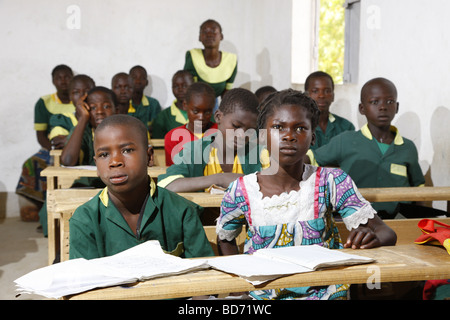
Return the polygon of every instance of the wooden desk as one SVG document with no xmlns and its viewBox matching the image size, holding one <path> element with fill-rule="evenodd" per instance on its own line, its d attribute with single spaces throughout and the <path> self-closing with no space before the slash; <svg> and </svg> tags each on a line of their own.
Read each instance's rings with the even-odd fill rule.
<svg viewBox="0 0 450 320">
<path fill-rule="evenodd" d="M 377 260 L 375 263 L 353 266 L 336 268 L 308 273 L 297 274 L 286 276 L 270 281 L 258 286 L 254 286 L 245 280 L 236 276 L 212 269 L 176 276 L 167 277 L 136 283 L 126 287 L 118 286 L 93 290 L 66 298 L 75 300 L 92 299 L 165 299 L 204 295 L 218 294 L 265 289 L 285 288 L 301 286 L 341 284 L 342 283 L 355 284 L 371 282 L 370 278 L 379 275 L 379 282 L 392 282 L 413 281 L 450 278 L 450 256 L 443 247 L 424 245 L 409 244 L 365 250 L 342 249 L 343 251 L 373 258 Z"/>
<path fill-rule="evenodd" d="M 74 180 L 80 177 L 97 177 L 97 171 L 88 169 L 78 168 L 72 168 L 62 167 L 50 166 L 41 171 L 41 176 L 47 177 L 47 190 L 51 190 L 60 188 L 59 179 L 62 178 L 69 178 Z M 148 168 L 148 172 L 151 177 L 156 179 L 160 174 L 164 174 L 166 171 L 166 166 L 155 166 Z"/>
<path fill-rule="evenodd" d="M 164 148 L 164 139 L 150 139 L 149 144 L 153 146 L 154 147 L 160 148 L 160 147 Z"/>
</svg>

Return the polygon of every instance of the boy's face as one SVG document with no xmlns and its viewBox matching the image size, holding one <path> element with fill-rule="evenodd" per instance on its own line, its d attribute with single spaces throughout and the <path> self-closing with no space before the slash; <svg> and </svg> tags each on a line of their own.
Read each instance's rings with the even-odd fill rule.
<svg viewBox="0 0 450 320">
<path fill-rule="evenodd" d="M 93 88 L 93 87 L 89 81 L 86 81 L 81 79 L 73 82 L 70 93 L 69 93 L 71 101 L 75 106 L 81 98 L 88 92 Z"/>
<path fill-rule="evenodd" d="M 368 123 L 379 128 L 386 127 L 390 127 L 392 121 L 398 111 L 398 106 L 396 90 L 389 84 L 381 81 L 371 84 L 363 93 L 361 102 L 359 106 L 360 113 L 366 116 Z"/>
<path fill-rule="evenodd" d="M 62 69 L 64 70 L 60 70 L 56 71 L 52 78 L 52 82 L 56 88 L 57 92 L 65 92 L 69 93 L 69 86 L 71 79 L 72 81 L 73 75 L 67 70 Z"/>
<path fill-rule="evenodd" d="M 210 123 L 211 122 L 211 118 L 215 104 L 215 100 L 213 97 L 202 94 L 193 94 L 189 102 L 183 101 L 183 104 L 187 113 L 189 120 L 188 125 L 188 129 L 192 132 L 204 132 Z"/>
<path fill-rule="evenodd" d="M 151 165 L 153 158 L 152 150 L 139 134 L 136 128 L 122 125 L 107 126 L 95 134 L 94 149 L 95 153 L 94 158 L 96 165 L 98 175 L 108 188 L 109 191 L 115 194 L 122 194 L 139 190 L 148 185 L 148 176 L 147 167 Z"/>
<path fill-rule="evenodd" d="M 119 104 L 128 104 L 129 101 L 131 97 L 131 90 L 129 85 L 128 76 L 117 76 L 114 80 L 112 84 L 112 91 L 116 94 L 117 98 Z"/>
<path fill-rule="evenodd" d="M 257 119 L 258 115 L 248 111 L 246 111 L 238 107 L 236 107 L 233 112 L 231 112 L 224 114 L 219 110 L 216 111 L 215 116 L 215 120 L 222 135 L 223 139 L 226 144 L 227 149 L 232 149 L 235 151 L 245 146 L 248 142 L 250 137 L 256 132 L 257 124 Z M 229 135 L 227 139 L 227 135 L 233 134 L 234 138 Z M 233 139 L 233 143 L 231 146 L 231 139 Z M 229 143 L 226 142 L 229 140 Z"/>
<path fill-rule="evenodd" d="M 200 31 L 199 40 L 203 44 L 205 48 L 209 48 L 218 47 L 220 44 L 221 40 L 223 40 L 223 35 L 221 31 L 219 26 L 216 23 L 212 22 L 206 22 L 202 27 Z"/>
<path fill-rule="evenodd" d="M 267 118 L 266 126 L 267 132 L 267 145 L 268 149 L 271 153 L 271 157 L 281 165 L 292 165 L 302 161 L 308 150 L 315 139 L 315 135 L 312 130 L 310 117 L 306 108 L 301 106 L 288 104 L 289 105 L 283 105 L 276 109 L 272 115 Z"/>
<path fill-rule="evenodd" d="M 172 81 L 172 91 L 176 99 L 181 102 L 185 100 L 187 89 L 193 82 L 192 78 L 185 74 L 181 74 L 174 77 Z"/>
<path fill-rule="evenodd" d="M 132 88 L 133 91 L 138 91 L 142 92 L 148 84 L 148 82 L 147 75 L 145 71 L 139 68 L 136 68 L 131 71 L 129 75 L 130 79 L 130 84 Z"/>
<path fill-rule="evenodd" d="M 90 123 L 93 128 L 95 128 L 107 117 L 115 113 L 115 106 L 110 96 L 106 93 L 97 91 L 98 92 L 94 92 L 88 96 L 86 101 L 90 108 Z"/>
<path fill-rule="evenodd" d="M 328 112 L 331 104 L 334 100 L 334 92 L 330 78 L 324 77 L 315 77 L 317 78 L 312 78 L 310 83 L 308 87 L 308 93 L 311 98 L 315 101 L 318 107 L 321 112 Z"/>
</svg>

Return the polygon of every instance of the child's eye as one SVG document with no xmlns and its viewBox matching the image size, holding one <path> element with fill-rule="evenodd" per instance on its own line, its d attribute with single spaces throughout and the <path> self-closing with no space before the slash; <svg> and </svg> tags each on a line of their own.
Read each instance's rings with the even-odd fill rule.
<svg viewBox="0 0 450 320">
<path fill-rule="evenodd" d="M 378 104 L 378 100 L 371 100 L 370 103 L 371 104 L 377 105 Z"/>
<path fill-rule="evenodd" d="M 393 104 L 396 102 L 393 100 L 389 100 L 388 99 L 387 104 Z"/>
<path fill-rule="evenodd" d="M 277 124 L 273 125 L 272 124 L 272 129 L 274 129 L 281 130 L 282 128 L 282 126 Z"/>
<path fill-rule="evenodd" d="M 131 148 L 125 148 L 124 150 L 123 148 L 123 153 L 126 154 L 130 153 L 134 150 Z"/>
<path fill-rule="evenodd" d="M 97 157 L 100 158 L 105 158 L 109 155 L 108 154 L 107 152 L 102 152 L 98 154 Z"/>
<path fill-rule="evenodd" d="M 305 130 L 307 128 L 303 127 L 298 127 L 297 126 L 296 131 L 300 133 L 301 132 Z"/>
</svg>

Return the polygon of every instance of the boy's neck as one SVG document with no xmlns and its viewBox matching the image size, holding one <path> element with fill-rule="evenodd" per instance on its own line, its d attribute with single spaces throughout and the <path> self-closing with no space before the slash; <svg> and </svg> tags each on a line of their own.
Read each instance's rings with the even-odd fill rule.
<svg viewBox="0 0 450 320">
<path fill-rule="evenodd" d="M 132 95 L 132 103 L 136 105 L 139 105 L 141 103 L 143 96 L 143 91 L 134 91 Z"/>
<path fill-rule="evenodd" d="M 374 138 L 381 143 L 387 144 L 391 144 L 395 137 L 395 133 L 391 131 L 391 125 L 387 126 L 379 127 L 372 125 L 368 122 L 368 127 L 371 133 L 373 138 Z"/>
<path fill-rule="evenodd" d="M 108 192 L 110 199 L 114 203 L 118 210 L 122 215 L 131 214 L 139 214 L 144 204 L 145 200 L 150 192 L 150 186 L 148 183 L 147 185 L 139 188 L 136 188 L 135 192 L 130 192 L 122 194 L 117 194 L 110 192 Z"/>
</svg>

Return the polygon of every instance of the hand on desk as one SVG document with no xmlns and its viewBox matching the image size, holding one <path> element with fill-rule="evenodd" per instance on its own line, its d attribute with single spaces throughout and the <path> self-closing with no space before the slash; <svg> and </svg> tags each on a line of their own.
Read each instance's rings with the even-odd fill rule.
<svg viewBox="0 0 450 320">
<path fill-rule="evenodd" d="M 374 218 L 368 220 L 366 224 L 358 226 L 356 229 L 352 229 L 349 234 L 345 243 L 344 244 L 344 248 L 361 249 L 368 249 L 383 246 L 396 245 L 397 237 L 394 231 L 388 226 L 375 214 Z"/>
</svg>

